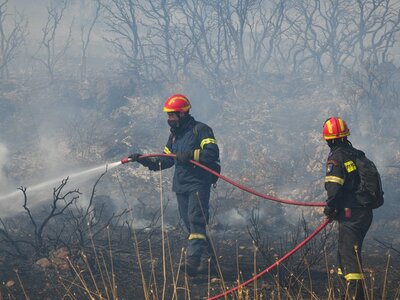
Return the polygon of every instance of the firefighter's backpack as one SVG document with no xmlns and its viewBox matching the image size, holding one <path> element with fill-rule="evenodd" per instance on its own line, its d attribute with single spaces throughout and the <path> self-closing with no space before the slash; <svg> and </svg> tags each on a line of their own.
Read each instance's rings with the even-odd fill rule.
<svg viewBox="0 0 400 300">
<path fill-rule="evenodd" d="M 207 165 L 207 167 L 208 167 L 214 171 L 219 174 L 221 173 L 221 166 L 219 162 L 220 161 Z M 200 130 L 206 125 L 202 123 L 198 123 L 194 126 L 193 131 L 193 132 L 196 137 L 196 139 L 198 135 Z M 219 177 L 213 174 L 211 174 L 211 184 L 213 184 L 215 186 L 217 182 Z"/>
<path fill-rule="evenodd" d="M 382 184 L 380 175 L 375 165 L 372 161 L 368 159 L 362 151 L 358 151 L 358 152 L 355 158 L 355 162 L 360 178 L 360 184 L 356 192 L 356 198 L 361 205 L 368 208 L 375 209 L 383 205 L 384 201 L 384 193 L 382 188 Z"/>
</svg>

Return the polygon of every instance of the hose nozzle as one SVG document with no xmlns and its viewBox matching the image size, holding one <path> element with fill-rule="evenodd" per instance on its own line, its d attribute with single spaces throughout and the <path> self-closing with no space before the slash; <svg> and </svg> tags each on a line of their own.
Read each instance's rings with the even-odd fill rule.
<svg viewBox="0 0 400 300">
<path fill-rule="evenodd" d="M 121 159 L 121 164 L 125 164 L 130 162 L 133 160 L 131 158 L 127 157 Z"/>
</svg>

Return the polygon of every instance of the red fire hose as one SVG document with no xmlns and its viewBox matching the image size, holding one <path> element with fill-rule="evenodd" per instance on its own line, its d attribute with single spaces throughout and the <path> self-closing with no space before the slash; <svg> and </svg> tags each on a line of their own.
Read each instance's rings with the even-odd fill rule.
<svg viewBox="0 0 400 300">
<path fill-rule="evenodd" d="M 304 240 L 297 245 L 297 246 L 287 253 L 273 264 L 268 267 L 261 272 L 244 282 L 224 292 L 210 298 L 207 300 L 212 300 L 219 299 L 232 293 L 245 286 L 246 286 L 259 278 L 272 270 L 296 252 L 306 244 L 313 238 L 323 229 L 329 224 L 330 220 L 326 219 L 323 223 L 321 223 L 317 229 L 313 232 Z M 277 202 L 291 205 L 304 206 L 308 206 L 321 207 L 326 206 L 326 203 L 322 202 L 307 203 L 290 200 L 281 199 L 266 195 L 253 190 L 230 179 L 199 163 L 198 161 L 190 160 L 191 163 L 209 172 L 227 182 L 247 192 L 265 199 Z M 175 157 L 175 154 L 148 154 L 140 156 L 140 158 L 153 157 Z M 121 164 L 127 163 L 131 161 L 128 157 L 121 160 Z"/>
<path fill-rule="evenodd" d="M 297 246 L 287 253 L 273 264 L 268 267 L 261 272 L 239 285 L 222 293 L 212 297 L 207 300 L 213 300 L 218 299 L 232 293 L 245 286 L 251 283 L 272 270 L 296 252 L 306 244 L 319 233 L 322 229 L 326 227 L 330 221 L 329 219 L 326 219 L 321 225 L 304 240 L 297 245 Z"/>
<path fill-rule="evenodd" d="M 209 172 L 223 180 L 249 193 L 265 199 L 285 204 L 301 206 L 322 207 L 326 206 L 326 203 L 322 202 L 306 203 L 308 202 L 301 202 L 276 198 L 265 194 L 263 194 L 243 185 L 232 180 L 220 174 L 200 163 L 194 160 L 190 160 L 191 163 Z M 155 157 L 175 157 L 175 154 L 147 154 L 140 156 L 140 158 Z M 128 157 L 121 160 L 121 163 L 127 163 L 131 161 Z"/>
</svg>

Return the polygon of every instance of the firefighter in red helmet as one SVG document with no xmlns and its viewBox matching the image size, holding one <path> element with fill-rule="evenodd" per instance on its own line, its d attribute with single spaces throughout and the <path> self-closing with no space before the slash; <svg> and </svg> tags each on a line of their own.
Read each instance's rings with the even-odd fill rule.
<svg viewBox="0 0 400 300">
<path fill-rule="evenodd" d="M 199 274 L 207 274 L 209 270 L 209 261 L 212 256 L 212 251 L 206 232 L 206 227 L 209 217 L 209 202 L 211 185 L 215 182 L 215 176 L 188 161 L 192 160 L 196 161 L 216 171 L 220 170 L 219 163 L 219 149 L 212 129 L 206 124 L 196 121 L 189 113 L 191 106 L 190 102 L 186 96 L 181 94 L 175 94 L 166 99 L 163 109 L 168 115 L 168 123 L 170 127 L 170 134 L 164 149 L 164 154 L 175 154 L 175 157 L 140 158 L 141 154 L 136 153 L 130 156 L 132 161 L 137 161 L 151 170 L 155 171 L 175 166 L 175 169 L 172 188 L 177 197 L 179 213 L 188 231 L 187 252 L 186 265 L 182 268 L 190 277 Z"/>
<path fill-rule="evenodd" d="M 339 266 L 338 273 L 343 280 L 343 288 L 341 291 L 343 299 L 353 299 L 360 300 L 364 298 L 363 276 L 361 254 L 362 246 L 364 238 L 371 224 L 373 216 L 371 208 L 366 207 L 360 202 L 356 196 L 356 192 L 360 184 L 360 176 L 355 163 L 357 156 L 361 157 L 366 155 L 363 152 L 354 148 L 348 139 L 350 132 L 348 127 L 345 121 L 338 117 L 331 117 L 323 124 L 323 137 L 327 142 L 331 150 L 328 157 L 326 165 L 325 188 L 327 192 L 327 205 L 324 210 L 325 215 L 329 218 L 338 221 L 338 262 Z"/>
</svg>

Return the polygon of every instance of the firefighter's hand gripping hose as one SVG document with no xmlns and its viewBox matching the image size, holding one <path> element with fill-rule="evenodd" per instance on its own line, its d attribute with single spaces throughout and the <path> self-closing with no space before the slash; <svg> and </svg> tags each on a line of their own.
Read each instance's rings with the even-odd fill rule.
<svg viewBox="0 0 400 300">
<path fill-rule="evenodd" d="M 273 264 L 268 267 L 261 272 L 244 282 L 222 293 L 212 297 L 207 300 L 219 299 L 233 293 L 238 290 L 251 283 L 272 270 L 296 252 L 306 244 L 331 222 L 331 219 L 327 219 L 322 223 L 321 223 L 317 229 L 313 232 L 304 240 L 297 245 L 297 246 L 287 253 Z M 323 202 L 308 203 L 289 200 L 281 199 L 273 197 L 260 193 L 238 183 L 228 178 L 193 160 L 190 160 L 191 163 L 213 174 L 223 180 L 247 192 L 265 199 L 277 202 L 291 205 L 304 206 L 323 207 L 327 204 Z M 149 154 L 140 156 L 140 158 L 153 157 L 175 157 L 175 154 Z M 121 160 L 122 165 L 131 161 L 133 161 L 129 158 L 125 158 Z"/>
</svg>

